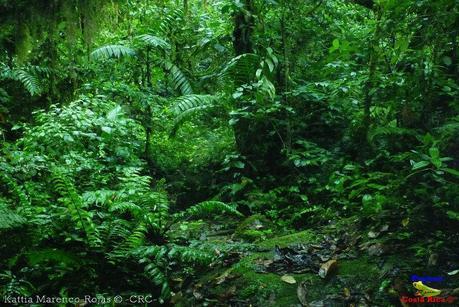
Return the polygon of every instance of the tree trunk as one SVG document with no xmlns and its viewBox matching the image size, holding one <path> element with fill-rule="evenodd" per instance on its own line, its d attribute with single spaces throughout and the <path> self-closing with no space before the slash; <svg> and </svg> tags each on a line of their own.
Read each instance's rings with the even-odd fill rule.
<svg viewBox="0 0 459 307">
<path fill-rule="evenodd" d="M 368 52 L 368 78 L 365 84 L 364 89 L 363 114 L 363 118 L 362 125 L 358 132 L 357 138 L 359 141 L 361 148 L 359 152 L 363 159 L 368 153 L 370 149 L 370 145 L 367 140 L 368 133 L 371 123 L 371 109 L 373 102 L 373 97 L 375 90 L 375 81 L 377 66 L 378 55 L 377 52 L 377 45 L 379 44 L 380 26 L 382 14 L 381 8 L 378 7 L 374 8 L 375 20 L 375 29 L 371 38 L 369 41 Z"/>
<path fill-rule="evenodd" d="M 253 0 L 244 0 L 244 8 L 239 10 L 234 17 L 233 43 L 236 56 L 247 53 L 253 53 L 252 35 L 254 24 L 254 20 L 253 15 L 254 11 Z"/>
</svg>

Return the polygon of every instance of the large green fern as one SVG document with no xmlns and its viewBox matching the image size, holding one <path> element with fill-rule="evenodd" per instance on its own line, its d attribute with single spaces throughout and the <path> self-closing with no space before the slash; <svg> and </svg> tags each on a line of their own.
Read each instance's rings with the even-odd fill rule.
<svg viewBox="0 0 459 307">
<path fill-rule="evenodd" d="M 7 207 L 7 206 L 4 202 L 3 204 L 1 198 L 0 201 L 0 231 L 14 228 L 19 227 L 23 225 L 28 221 L 23 217 Z"/>
<path fill-rule="evenodd" d="M 175 116 L 174 123 L 173 127 L 171 131 L 171 135 L 175 135 L 175 134 L 182 123 L 192 115 L 199 112 L 212 108 L 216 107 L 217 96 L 208 95 L 185 95 L 187 96 L 182 96 L 176 99 L 174 103 L 173 109 Z"/>
<path fill-rule="evenodd" d="M 54 185 L 56 192 L 61 195 L 60 201 L 67 207 L 71 220 L 74 222 L 77 229 L 81 229 L 85 234 L 88 240 L 88 243 L 92 246 L 99 246 L 101 242 L 98 234 L 98 230 L 93 222 L 91 213 L 85 209 L 83 200 L 78 193 L 75 187 L 63 170 L 55 167 L 52 172 L 51 180 Z"/>
<path fill-rule="evenodd" d="M 8 79 L 20 82 L 29 93 L 32 96 L 40 94 L 42 91 L 42 86 L 40 82 L 38 77 L 38 73 L 48 72 L 48 70 L 37 66 L 30 66 L 29 69 L 19 68 L 11 68 L 4 64 L 0 66 L 0 79 Z"/>
<path fill-rule="evenodd" d="M 158 47 L 162 49 L 163 50 L 168 50 L 171 48 L 170 44 L 163 39 L 159 37 L 147 34 L 145 34 L 137 37 L 138 39 L 142 41 L 148 45 L 152 47 Z"/>
<path fill-rule="evenodd" d="M 170 12 L 165 16 L 161 22 L 160 27 L 161 33 L 168 37 L 170 33 L 178 28 L 178 25 L 182 23 L 184 20 L 184 13 L 182 9 L 176 8 Z"/>
<path fill-rule="evenodd" d="M 91 53 L 91 57 L 95 59 L 117 58 L 135 56 L 137 52 L 133 49 L 129 47 L 121 45 L 107 45 L 98 48 Z"/>
<path fill-rule="evenodd" d="M 251 83 L 255 78 L 257 70 L 260 64 L 261 59 L 259 55 L 249 53 L 237 56 L 229 61 L 224 67 L 219 74 L 219 78 L 229 78 L 234 81 L 238 85 Z"/>
<path fill-rule="evenodd" d="M 402 135 L 411 136 L 416 137 L 418 134 L 415 130 L 411 129 L 394 126 L 374 126 L 368 133 L 368 140 L 371 142 L 375 141 L 378 137 L 399 136 L 404 136 Z"/>
<path fill-rule="evenodd" d="M 185 210 L 181 212 L 174 214 L 174 219 L 177 220 L 186 217 L 187 219 L 191 218 L 208 217 L 214 214 L 219 214 L 226 213 L 238 216 L 244 216 L 233 207 L 225 203 L 218 201 L 211 200 L 209 201 L 205 201 L 192 206 Z"/>
</svg>

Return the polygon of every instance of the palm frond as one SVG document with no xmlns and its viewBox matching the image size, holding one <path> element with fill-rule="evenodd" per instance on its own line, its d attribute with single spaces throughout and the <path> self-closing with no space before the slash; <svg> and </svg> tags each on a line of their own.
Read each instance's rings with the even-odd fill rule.
<svg viewBox="0 0 459 307">
<path fill-rule="evenodd" d="M 179 91 L 182 95 L 188 95 L 193 94 L 193 93 L 192 87 L 186 75 L 182 72 L 178 66 L 169 61 L 163 61 L 162 64 L 165 70 L 168 72 L 175 89 Z"/>
<path fill-rule="evenodd" d="M 98 48 L 91 53 L 91 57 L 95 59 L 117 58 L 119 58 L 127 56 L 132 56 L 136 55 L 136 54 L 135 50 L 129 47 L 121 45 L 107 45 Z"/>
</svg>

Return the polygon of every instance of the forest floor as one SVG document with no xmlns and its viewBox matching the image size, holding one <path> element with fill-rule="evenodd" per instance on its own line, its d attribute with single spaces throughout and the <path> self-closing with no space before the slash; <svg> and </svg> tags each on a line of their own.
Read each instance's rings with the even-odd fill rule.
<svg viewBox="0 0 459 307">
<path fill-rule="evenodd" d="M 415 295 L 417 290 L 413 286 L 413 275 L 422 276 L 442 276 L 443 282 L 429 285 L 444 289 L 438 299 L 453 300 L 459 293 L 458 289 L 452 290 L 459 280 L 458 272 L 450 271 L 452 263 L 448 259 L 457 258 L 457 251 L 443 251 L 447 257 L 441 257 L 440 263 L 438 253 L 432 253 L 423 257 L 414 256 L 410 247 L 395 243 L 390 239 L 392 232 L 389 225 L 383 225 L 377 229 L 365 233 L 358 229 L 359 222 L 351 218 L 341 220 L 329 225 L 297 232 L 287 231 L 273 231 L 270 223 L 262 215 L 255 215 L 241 222 L 214 224 L 209 224 L 203 221 L 193 222 L 177 232 L 178 237 L 182 236 L 220 246 L 223 242 L 230 246 L 224 259 L 207 271 L 187 280 L 177 279 L 181 288 L 174 296 L 173 303 L 179 306 L 189 306 L 190 301 L 199 306 L 308 306 L 312 307 L 325 306 L 410 306 L 402 300 L 418 299 Z"/>
</svg>

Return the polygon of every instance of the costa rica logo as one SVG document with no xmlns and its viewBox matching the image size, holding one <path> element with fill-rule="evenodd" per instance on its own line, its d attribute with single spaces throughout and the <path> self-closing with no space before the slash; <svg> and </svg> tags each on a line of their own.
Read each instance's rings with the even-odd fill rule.
<svg viewBox="0 0 459 307">
<path fill-rule="evenodd" d="M 429 297 L 437 296 L 441 294 L 441 290 L 440 290 L 426 286 L 427 285 L 424 285 L 422 281 L 415 281 L 417 282 L 413 282 L 413 286 L 418 290 L 415 294 L 416 296 Z"/>
<path fill-rule="evenodd" d="M 442 303 L 451 304 L 456 301 L 457 297 L 449 295 L 449 290 L 442 290 L 431 287 L 423 283 L 428 282 L 428 283 L 437 282 L 443 282 L 444 278 L 440 276 L 423 276 L 411 275 L 412 286 L 416 289 L 415 296 L 403 296 L 399 298 L 402 303 L 416 304 L 429 303 Z"/>
</svg>

